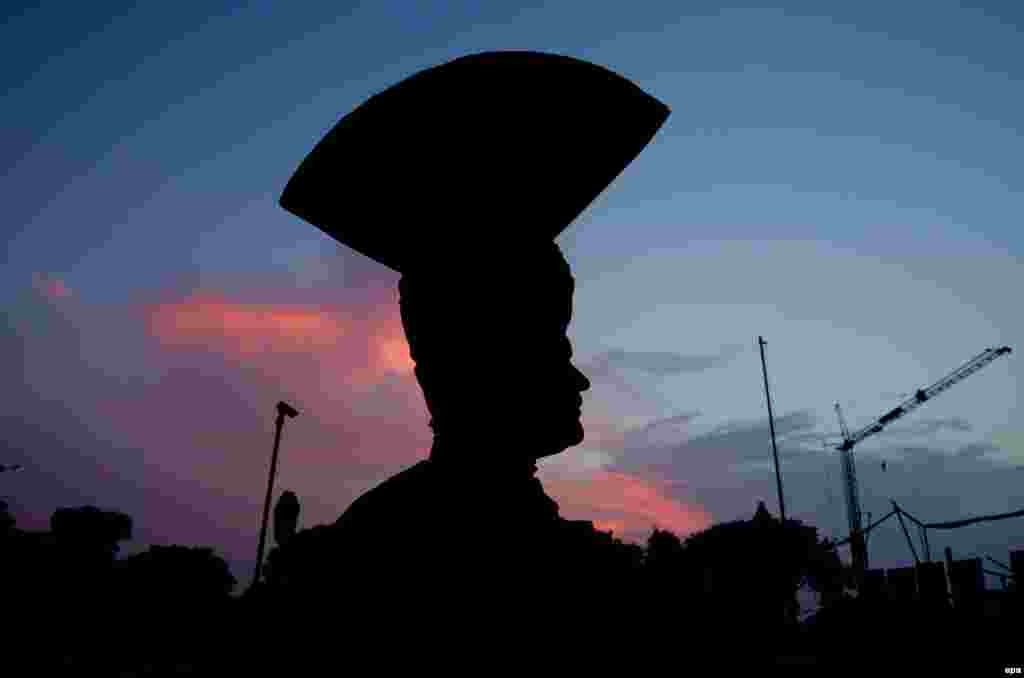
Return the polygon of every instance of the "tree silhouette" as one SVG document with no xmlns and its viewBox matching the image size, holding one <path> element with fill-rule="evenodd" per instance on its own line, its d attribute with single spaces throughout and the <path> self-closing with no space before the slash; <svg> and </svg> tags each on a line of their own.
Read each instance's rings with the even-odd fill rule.
<svg viewBox="0 0 1024 678">
<path fill-rule="evenodd" d="M 168 665 L 178 662 L 207 663 L 219 654 L 224 655 L 224 629 L 230 614 L 230 594 L 236 582 L 226 562 L 210 548 L 178 545 L 152 545 L 145 551 L 121 560 L 117 564 L 121 609 L 131 624 L 121 627 L 136 666 L 149 662 Z"/>
<path fill-rule="evenodd" d="M 666 605 L 676 607 L 684 602 L 683 599 L 687 593 L 696 593 L 683 582 L 685 562 L 683 556 L 683 545 L 679 538 L 670 531 L 655 528 L 648 538 L 643 558 L 643 571 L 648 600 L 660 599 Z M 688 603 L 694 605 L 693 595 Z"/>
<path fill-rule="evenodd" d="M 94 560 L 104 563 L 109 563 L 113 561 L 120 549 L 118 542 L 131 539 L 133 523 L 129 515 L 115 511 L 105 511 L 93 506 L 85 506 L 77 508 L 60 508 L 51 515 L 50 523 L 51 531 L 63 551 L 72 553 L 76 558 Z"/>
<path fill-rule="evenodd" d="M 112 623 L 111 610 L 118 609 L 115 564 L 120 542 L 132 538 L 132 520 L 128 515 L 91 506 L 60 508 L 50 516 L 50 532 L 16 531 L 12 550 L 16 571 L 11 578 L 15 581 L 6 600 L 17 612 L 23 630 L 45 631 L 52 640 L 52 652 L 44 658 L 58 660 L 66 656 L 97 665 L 103 664 L 113 651 L 124 650 L 124 638 L 117 622 Z"/>
<path fill-rule="evenodd" d="M 182 606 L 219 601 L 227 598 L 237 583 L 226 562 L 209 547 L 191 547 L 180 545 L 151 545 L 148 550 L 124 559 L 120 568 L 127 586 L 136 594 L 144 597 L 147 601 Z"/>
<path fill-rule="evenodd" d="M 0 539 L 8 536 L 14 531 L 16 523 L 15 519 L 9 511 L 7 502 L 0 500 Z"/>
<path fill-rule="evenodd" d="M 658 573 L 676 571 L 680 566 L 683 553 L 683 544 L 677 536 L 669 531 L 655 528 L 647 542 L 644 564 L 649 573 Z"/>
<path fill-rule="evenodd" d="M 119 543 L 132 537 L 132 519 L 124 513 L 102 510 L 92 505 L 75 508 L 60 508 L 53 513 L 50 520 L 52 545 L 38 551 L 38 557 L 47 561 L 44 568 L 57 581 L 53 582 L 55 592 L 86 607 L 102 604 L 101 599 L 110 594 L 113 579 L 115 558 L 120 549 Z"/>
<path fill-rule="evenodd" d="M 673 626 L 677 629 L 688 626 L 687 632 L 697 637 L 725 637 L 743 633 L 760 643 L 781 631 L 784 621 L 795 622 L 795 593 L 804 582 L 817 591 L 832 591 L 838 583 L 841 566 L 837 555 L 826 541 L 819 541 L 816 528 L 788 519 L 784 525 L 760 503 L 752 519 L 718 523 L 681 541 L 677 536 L 668 531 L 655 529 L 648 539 L 644 559 L 644 569 L 648 611 L 675 615 Z"/>
<path fill-rule="evenodd" d="M 713 596 L 716 605 L 730 614 L 741 608 L 746 617 L 765 624 L 772 624 L 782 619 L 783 609 L 792 606 L 797 589 L 806 583 L 819 592 L 834 585 L 838 566 L 838 557 L 827 543 L 818 539 L 817 529 L 796 520 L 781 521 L 768 513 L 760 502 L 753 519 L 720 523 L 689 537 L 684 544 L 685 569 L 691 582 L 703 580 L 705 589 Z M 796 621 L 791 608 L 789 621 Z"/>
<path fill-rule="evenodd" d="M 8 504 L 0 499 L 0 580 L 10 582 L 18 579 L 21 554 L 17 540 L 19 536 L 16 526 L 16 521 L 8 509 Z"/>
</svg>

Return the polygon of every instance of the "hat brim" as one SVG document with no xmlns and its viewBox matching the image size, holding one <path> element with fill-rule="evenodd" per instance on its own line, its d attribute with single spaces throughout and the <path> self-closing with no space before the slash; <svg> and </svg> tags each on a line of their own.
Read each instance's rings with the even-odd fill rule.
<svg viewBox="0 0 1024 678">
<path fill-rule="evenodd" d="M 421 71 L 376 95 L 342 118 L 301 163 L 280 197 L 281 206 L 346 245 L 399 272 L 435 264 L 459 252 L 490 251 L 557 236 L 624 170 L 648 143 L 669 116 L 669 108 L 625 78 L 594 64 L 561 55 L 507 50 L 470 55 Z"/>
</svg>

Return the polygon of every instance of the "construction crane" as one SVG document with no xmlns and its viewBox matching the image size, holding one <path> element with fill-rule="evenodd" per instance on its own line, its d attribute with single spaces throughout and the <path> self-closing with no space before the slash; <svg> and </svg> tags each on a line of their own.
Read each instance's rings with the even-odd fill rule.
<svg viewBox="0 0 1024 678">
<path fill-rule="evenodd" d="M 1011 347 L 1003 347 L 987 349 L 932 385 L 915 391 L 911 396 L 870 424 L 852 433 L 847 426 L 839 404 L 835 404 L 843 441 L 835 447 L 840 451 L 850 534 L 851 558 L 855 575 L 859 581 L 868 566 L 867 552 L 863 529 L 858 486 L 852 450 L 855 446 L 868 437 L 881 431 L 889 424 L 916 409 L 929 400 L 1003 355 L 1011 352 Z"/>
</svg>

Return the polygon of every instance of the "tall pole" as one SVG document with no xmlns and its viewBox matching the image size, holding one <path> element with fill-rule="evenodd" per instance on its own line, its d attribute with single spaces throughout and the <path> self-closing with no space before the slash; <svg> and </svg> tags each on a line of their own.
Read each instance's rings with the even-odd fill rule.
<svg viewBox="0 0 1024 678">
<path fill-rule="evenodd" d="M 777 449 L 772 408 L 765 361 L 764 348 L 766 343 L 760 335 L 758 339 L 762 364 L 765 390 L 766 394 L 772 445 L 777 484 L 777 489 L 781 519 L 784 525 L 786 519 L 786 514 Z"/>
<path fill-rule="evenodd" d="M 906 526 L 905 522 L 903 519 L 903 513 L 902 511 L 894 500 L 892 500 L 892 504 L 910 549 L 915 563 L 915 566 L 920 564 L 916 549 L 913 544 L 913 541 Z"/>
<path fill-rule="evenodd" d="M 256 586 L 259 581 L 265 544 L 270 505 L 276 471 L 280 438 L 282 428 L 285 416 L 294 417 L 299 413 L 284 402 L 279 402 L 277 406 L 278 414 L 275 424 L 276 428 L 275 437 L 266 495 L 263 511 L 261 529 L 259 538 L 254 577 L 251 586 Z"/>
<path fill-rule="evenodd" d="M 952 551 L 950 547 L 946 546 L 944 549 L 944 553 L 946 568 L 946 572 L 949 588 L 948 588 L 950 596 L 953 598 L 954 606 L 958 606 L 958 601 L 959 593 L 957 587 L 957 583 L 954 577 L 954 571 Z"/>
</svg>

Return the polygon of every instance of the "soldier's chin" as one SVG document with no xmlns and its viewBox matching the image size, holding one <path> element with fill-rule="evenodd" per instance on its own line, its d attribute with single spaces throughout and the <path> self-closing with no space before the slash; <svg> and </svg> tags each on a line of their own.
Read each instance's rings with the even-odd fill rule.
<svg viewBox="0 0 1024 678">
<path fill-rule="evenodd" d="M 552 444 L 548 445 L 546 450 L 538 458 L 548 457 L 556 455 L 584 441 L 584 431 L 581 423 L 578 420 L 574 425 L 570 425 L 567 429 L 563 429 L 564 434 L 551 441 Z"/>
<path fill-rule="evenodd" d="M 585 437 L 584 430 L 581 422 L 577 420 L 569 427 L 562 441 L 562 450 L 564 450 L 582 443 Z"/>
<path fill-rule="evenodd" d="M 575 423 L 573 437 L 573 441 L 570 446 L 574 446 L 583 442 L 585 438 L 585 432 L 583 427 L 582 422 L 577 419 Z"/>
</svg>

